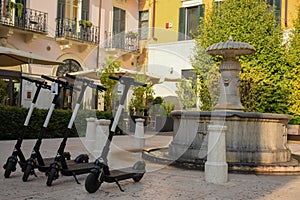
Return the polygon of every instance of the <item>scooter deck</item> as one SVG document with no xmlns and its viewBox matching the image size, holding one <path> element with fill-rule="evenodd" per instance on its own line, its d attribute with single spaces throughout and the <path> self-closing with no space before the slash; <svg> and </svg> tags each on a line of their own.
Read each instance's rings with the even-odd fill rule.
<svg viewBox="0 0 300 200">
<path fill-rule="evenodd" d="M 78 175 L 83 174 L 89 173 L 95 166 L 94 162 L 84 163 L 77 163 L 73 161 L 73 163 L 69 162 L 67 162 L 68 169 L 60 169 L 61 173 L 62 174 L 66 176 Z"/>
<path fill-rule="evenodd" d="M 54 162 L 54 158 L 48 158 L 44 159 L 45 166 L 44 164 L 44 166 L 38 166 L 38 170 L 42 172 L 46 172 L 49 171 L 50 167 L 50 165 Z M 73 166 L 76 166 L 80 164 L 90 164 L 88 163 L 77 163 L 73 160 L 66 160 L 66 163 L 68 167 L 72 167 L 73 169 Z M 94 167 L 94 163 L 90 163 L 93 164 Z"/>
<path fill-rule="evenodd" d="M 140 175 L 145 173 L 145 170 L 140 170 L 134 169 L 131 167 L 126 167 L 128 168 L 124 168 L 113 170 L 110 171 L 110 175 L 108 175 L 105 177 L 105 181 L 108 182 L 115 182 L 115 180 L 123 180 L 127 179 L 132 178 L 137 175 Z"/>
</svg>

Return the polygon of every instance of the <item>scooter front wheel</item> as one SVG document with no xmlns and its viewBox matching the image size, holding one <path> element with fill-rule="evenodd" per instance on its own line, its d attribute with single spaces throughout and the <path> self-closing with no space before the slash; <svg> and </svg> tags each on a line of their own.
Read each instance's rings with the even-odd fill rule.
<svg viewBox="0 0 300 200">
<path fill-rule="evenodd" d="M 12 171 L 14 171 L 15 167 L 13 162 L 12 161 L 8 161 L 8 162 L 5 167 L 4 177 L 7 178 L 9 178 Z"/>
<path fill-rule="evenodd" d="M 57 169 L 53 168 L 51 168 L 49 174 L 48 173 L 47 183 L 46 181 L 47 186 L 51 186 L 54 179 L 58 176 L 57 173 L 58 173 Z"/>
<path fill-rule="evenodd" d="M 23 182 L 26 182 L 27 181 L 30 174 L 32 170 L 32 168 L 33 166 L 28 164 L 26 167 L 22 178 Z"/>
<path fill-rule="evenodd" d="M 135 163 L 133 167 L 134 170 L 138 170 L 145 171 L 145 165 L 146 165 L 144 161 L 139 161 Z M 144 173 L 138 173 L 132 178 L 135 182 L 139 182 L 143 177 Z"/>
<path fill-rule="evenodd" d="M 98 175 L 94 173 L 90 173 L 87 177 L 85 181 L 85 189 L 90 193 L 95 193 L 100 187 L 103 182 L 103 178 L 104 176 L 102 171 L 99 176 L 100 177 L 98 180 Z"/>
</svg>

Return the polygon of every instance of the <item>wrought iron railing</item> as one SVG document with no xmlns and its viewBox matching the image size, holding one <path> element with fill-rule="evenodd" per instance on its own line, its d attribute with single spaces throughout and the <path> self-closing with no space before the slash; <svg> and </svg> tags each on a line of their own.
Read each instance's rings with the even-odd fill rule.
<svg viewBox="0 0 300 200">
<path fill-rule="evenodd" d="M 83 41 L 90 42 L 94 44 L 98 44 L 99 42 L 98 35 L 99 31 L 98 27 L 93 25 L 89 26 L 90 25 L 80 23 L 80 21 L 75 21 L 77 20 L 62 18 L 64 19 L 56 19 L 56 37 L 59 38 L 66 38 L 70 39 Z"/>
<path fill-rule="evenodd" d="M 33 32 L 47 33 L 48 15 L 47 13 L 32 9 L 26 8 L 20 8 L 16 6 L 11 9 L 9 8 L 8 4 L 6 5 L 4 4 L 4 0 L 0 0 L 0 24 L 26 30 L 35 31 Z"/>
<path fill-rule="evenodd" d="M 121 33 L 115 34 L 108 32 L 106 32 L 105 35 L 105 40 L 102 45 L 103 48 L 110 49 L 118 49 L 126 51 L 134 51 L 138 50 L 139 47 L 138 42 L 139 42 L 137 33 L 130 32 L 126 33 Z"/>
</svg>

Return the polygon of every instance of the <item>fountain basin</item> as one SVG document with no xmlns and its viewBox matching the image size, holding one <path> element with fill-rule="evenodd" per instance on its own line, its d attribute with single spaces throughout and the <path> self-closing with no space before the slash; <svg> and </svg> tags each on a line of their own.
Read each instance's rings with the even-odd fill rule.
<svg viewBox="0 0 300 200">
<path fill-rule="evenodd" d="M 208 135 L 207 126 L 210 124 L 227 125 L 226 140 L 226 159 L 228 163 L 255 164 L 266 164 L 285 163 L 291 161 L 291 152 L 287 146 L 287 125 L 290 118 L 289 116 L 282 114 L 259 113 L 232 111 L 214 111 L 210 112 L 194 111 L 173 111 L 172 116 L 174 119 L 174 133 L 173 140 L 169 146 L 169 157 L 180 161 L 197 162 L 202 160 L 206 160 L 207 150 L 207 133 Z"/>
</svg>

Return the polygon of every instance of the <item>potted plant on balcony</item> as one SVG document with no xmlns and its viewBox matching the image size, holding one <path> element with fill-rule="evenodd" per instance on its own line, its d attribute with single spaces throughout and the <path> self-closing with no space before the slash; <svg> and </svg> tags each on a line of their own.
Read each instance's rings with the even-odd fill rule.
<svg viewBox="0 0 300 200">
<path fill-rule="evenodd" d="M 10 0 L 9 0 L 7 4 L 7 8 L 8 12 L 6 14 L 10 19 L 12 16 L 13 10 L 15 9 L 17 10 L 17 14 L 18 18 L 21 18 L 22 16 L 23 8 L 23 4 L 21 3 L 17 3 L 13 2 Z"/>
<path fill-rule="evenodd" d="M 90 21 L 86 20 L 82 20 L 81 19 L 80 24 L 83 28 L 92 27 L 93 25 L 94 24 Z"/>
</svg>

